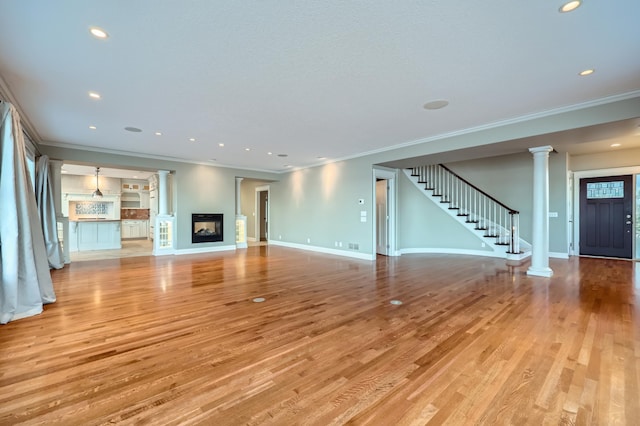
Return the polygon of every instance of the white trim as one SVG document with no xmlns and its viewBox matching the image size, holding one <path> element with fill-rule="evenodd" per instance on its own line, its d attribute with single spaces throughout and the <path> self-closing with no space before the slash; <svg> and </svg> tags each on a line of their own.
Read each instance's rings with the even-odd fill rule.
<svg viewBox="0 0 640 426">
<path fill-rule="evenodd" d="M 89 147 L 82 145 L 57 142 L 41 141 L 38 145 L 43 145 L 89 152 L 95 152 L 133 157 L 159 160 L 164 161 L 191 164 L 204 165 L 214 167 L 228 168 L 240 170 L 244 170 L 268 173 L 271 174 L 281 174 L 292 169 L 288 169 L 285 171 L 278 171 L 246 167 L 235 165 L 230 165 L 219 163 L 215 161 L 200 161 L 184 159 L 185 158 L 163 156 L 161 155 L 146 154 L 122 150 L 93 147 Z"/>
<path fill-rule="evenodd" d="M 597 99 L 577 104 L 547 110 L 498 121 L 464 129 L 453 131 L 432 136 L 372 150 L 352 155 L 331 159 L 317 164 L 290 169 L 276 173 L 292 172 L 292 171 L 320 166 L 326 164 L 343 161 L 386 152 L 449 138 L 511 125 L 565 113 L 571 112 L 575 111 L 630 99 L 640 96 L 640 90 L 625 93 Z"/>
<path fill-rule="evenodd" d="M 568 253 L 556 252 L 549 252 L 549 257 L 552 258 L 565 259 L 569 259 L 569 255 Z"/>
<path fill-rule="evenodd" d="M 268 240 L 268 244 L 271 245 L 279 246 L 315 252 L 334 255 L 359 259 L 364 260 L 372 261 L 376 259 L 376 256 L 369 254 L 352 252 L 327 248 L 295 243 L 285 242 L 277 240 Z"/>
<path fill-rule="evenodd" d="M 388 243 L 389 247 L 387 251 L 387 256 L 397 256 L 397 195 L 398 170 L 375 165 L 372 170 L 373 171 L 372 184 L 372 228 L 372 247 L 371 249 L 372 253 L 377 253 L 377 241 L 376 236 L 377 218 L 375 205 L 376 201 L 376 178 L 388 180 L 387 206 L 389 217 L 388 230 Z"/>
<path fill-rule="evenodd" d="M 236 251 L 236 245 L 227 245 L 225 246 L 218 246 L 197 248 L 183 249 L 176 249 L 173 254 L 178 255 L 182 255 L 195 254 L 216 252 L 225 251 Z"/>
<path fill-rule="evenodd" d="M 266 214 L 267 220 L 267 226 L 265 230 L 267 237 L 267 241 L 269 238 L 270 232 L 270 209 L 271 205 L 270 200 L 270 184 L 265 184 L 267 185 L 262 185 L 255 188 L 254 203 L 254 235 L 255 233 L 254 241 L 260 241 L 260 217 L 259 210 L 260 206 L 259 199 L 259 193 L 262 192 L 267 191 L 267 210 Z"/>
<path fill-rule="evenodd" d="M 623 175 L 631 175 L 634 179 L 636 174 L 640 174 L 640 166 L 630 166 L 628 167 L 610 168 L 572 172 L 574 177 L 573 182 L 574 191 L 573 192 L 573 231 L 573 247 L 569 254 L 579 256 L 580 252 L 580 179 L 584 178 L 616 176 Z M 634 247 L 635 242 L 632 238 L 632 259 L 636 259 L 635 252 L 638 250 Z M 635 203 L 633 207 L 635 210 Z M 633 194 L 635 194 L 634 189 Z"/>
<path fill-rule="evenodd" d="M 402 254 L 448 254 L 465 255 L 482 256 L 496 258 L 505 258 L 505 254 L 493 251 L 472 250 L 468 249 L 444 248 L 407 248 L 398 250 Z"/>
<path fill-rule="evenodd" d="M 247 241 L 252 242 L 256 242 L 256 238 L 254 237 L 247 237 Z"/>
</svg>

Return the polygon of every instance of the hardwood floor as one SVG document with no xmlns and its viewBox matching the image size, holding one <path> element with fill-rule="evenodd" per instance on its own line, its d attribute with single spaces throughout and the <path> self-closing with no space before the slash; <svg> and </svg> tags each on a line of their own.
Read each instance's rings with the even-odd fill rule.
<svg viewBox="0 0 640 426">
<path fill-rule="evenodd" d="M 408 255 L 369 262 L 260 245 L 243 251 L 191 256 L 139 257 L 75 263 L 53 273 L 58 302 L 45 307 L 43 314 L 0 326 L 0 424 L 194 424 L 215 425 L 264 424 L 367 424 L 371 425 L 564 424 L 635 425 L 640 421 L 640 273 L 636 262 L 579 258 L 551 261 L 556 276 L 550 279 L 526 276 L 526 265 L 513 267 L 498 259 L 442 255 Z M 265 297 L 264 303 L 252 303 L 254 297 Z"/>
</svg>

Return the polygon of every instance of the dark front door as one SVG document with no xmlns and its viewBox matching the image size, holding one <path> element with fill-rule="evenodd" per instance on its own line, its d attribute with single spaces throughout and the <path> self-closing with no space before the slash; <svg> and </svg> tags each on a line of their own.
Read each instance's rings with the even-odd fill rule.
<svg viewBox="0 0 640 426">
<path fill-rule="evenodd" d="M 633 196 L 631 175 L 609 177 L 587 178 L 580 180 L 580 254 L 585 255 L 626 258 L 632 258 L 632 237 L 633 233 L 632 216 L 632 206 Z"/>
</svg>

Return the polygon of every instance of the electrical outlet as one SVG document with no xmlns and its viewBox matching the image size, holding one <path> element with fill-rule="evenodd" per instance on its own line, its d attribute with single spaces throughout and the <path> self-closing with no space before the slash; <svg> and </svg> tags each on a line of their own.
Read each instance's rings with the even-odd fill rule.
<svg viewBox="0 0 640 426">
<path fill-rule="evenodd" d="M 337 243 L 339 244 L 339 247 L 342 247 L 342 242 Z"/>
<path fill-rule="evenodd" d="M 311 243 L 311 239 L 309 238 L 307 238 L 307 243 Z"/>
<path fill-rule="evenodd" d="M 338 247 L 338 241 L 335 241 L 335 245 L 333 246 Z"/>
</svg>

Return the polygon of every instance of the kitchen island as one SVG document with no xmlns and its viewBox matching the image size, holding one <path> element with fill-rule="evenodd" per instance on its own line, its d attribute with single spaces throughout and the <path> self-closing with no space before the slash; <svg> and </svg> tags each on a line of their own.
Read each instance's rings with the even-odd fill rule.
<svg viewBox="0 0 640 426">
<path fill-rule="evenodd" d="M 86 219 L 69 220 L 69 233 L 70 251 L 83 251 L 96 250 L 121 249 L 121 221 L 117 220 L 96 218 L 97 219 Z"/>
</svg>

